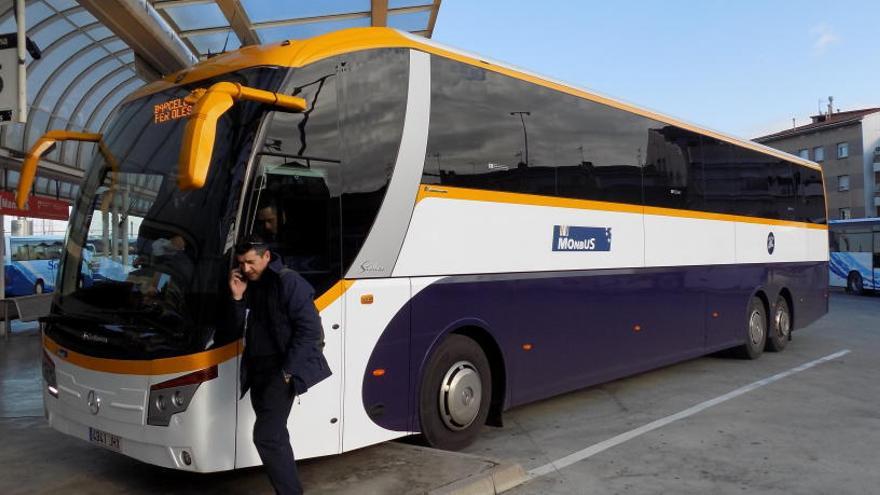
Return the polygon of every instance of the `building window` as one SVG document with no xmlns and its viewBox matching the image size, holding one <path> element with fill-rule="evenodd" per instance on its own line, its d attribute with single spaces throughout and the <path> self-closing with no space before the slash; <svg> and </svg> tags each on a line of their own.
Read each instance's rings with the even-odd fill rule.
<svg viewBox="0 0 880 495">
<path fill-rule="evenodd" d="M 797 155 L 801 158 L 808 160 L 809 160 L 809 149 L 802 149 L 798 151 Z"/>
<path fill-rule="evenodd" d="M 842 143 L 838 143 L 837 146 L 837 157 L 838 159 L 847 158 L 848 156 L 848 145 L 847 141 Z"/>
<path fill-rule="evenodd" d="M 819 162 L 825 161 L 824 160 L 824 147 L 822 146 L 818 146 L 813 148 L 813 151 L 814 161 Z"/>
<path fill-rule="evenodd" d="M 839 211 L 839 218 L 842 220 L 851 219 L 851 209 L 849 208 L 840 208 Z"/>
<path fill-rule="evenodd" d="M 850 175 L 842 175 L 838 177 L 838 191 L 849 191 L 850 187 Z"/>
</svg>

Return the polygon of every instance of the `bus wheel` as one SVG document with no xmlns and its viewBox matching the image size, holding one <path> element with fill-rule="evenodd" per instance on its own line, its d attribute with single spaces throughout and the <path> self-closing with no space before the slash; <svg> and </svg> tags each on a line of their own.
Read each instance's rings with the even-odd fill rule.
<svg viewBox="0 0 880 495">
<path fill-rule="evenodd" d="M 42 280 L 38 280 L 35 284 L 34 289 L 34 294 L 42 294 L 44 291 L 44 284 Z"/>
<path fill-rule="evenodd" d="M 773 310 L 770 327 L 768 334 L 766 346 L 766 350 L 773 352 L 782 352 L 790 339 L 791 333 L 791 313 L 787 300 L 783 297 L 779 297 L 777 300 Z"/>
<path fill-rule="evenodd" d="M 487 419 L 491 394 L 491 371 L 487 358 L 477 342 L 463 335 L 451 334 L 443 341 L 431 356 L 426 366 L 420 390 L 419 414 L 421 425 L 422 436 L 427 444 L 433 447 L 455 451 L 472 443 Z"/>
<path fill-rule="evenodd" d="M 864 290 L 863 280 L 859 272 L 851 272 L 848 277 L 846 291 L 857 295 L 861 295 Z"/>
<path fill-rule="evenodd" d="M 765 347 L 767 338 L 767 322 L 766 311 L 762 302 L 758 297 L 753 297 L 750 303 L 748 313 L 746 329 L 746 343 L 736 349 L 736 354 L 740 357 L 746 359 L 757 359 L 762 353 Z"/>
</svg>

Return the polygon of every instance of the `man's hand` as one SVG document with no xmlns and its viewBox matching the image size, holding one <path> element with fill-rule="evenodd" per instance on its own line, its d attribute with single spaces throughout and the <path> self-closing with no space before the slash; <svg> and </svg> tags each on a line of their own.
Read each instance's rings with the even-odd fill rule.
<svg viewBox="0 0 880 495">
<path fill-rule="evenodd" d="M 229 284 L 233 299 L 239 302 L 243 297 L 243 295 L 247 287 L 247 281 L 241 271 L 237 268 L 230 271 Z"/>
</svg>

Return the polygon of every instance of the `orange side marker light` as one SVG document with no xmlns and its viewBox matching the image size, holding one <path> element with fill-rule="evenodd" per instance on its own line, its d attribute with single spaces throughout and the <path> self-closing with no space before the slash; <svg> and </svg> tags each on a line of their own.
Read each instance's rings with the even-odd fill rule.
<svg viewBox="0 0 880 495">
<path fill-rule="evenodd" d="M 361 304 L 372 304 L 374 301 L 374 296 L 371 294 L 365 294 L 361 296 Z"/>
<path fill-rule="evenodd" d="M 714 318 L 718 318 L 720 316 L 719 312 L 715 311 L 712 312 L 712 317 Z"/>
<path fill-rule="evenodd" d="M 633 326 L 633 330 L 636 332 L 640 332 L 642 329 L 643 328 L 639 325 L 637 324 Z"/>
<path fill-rule="evenodd" d="M 372 371 L 372 375 L 375 377 L 380 377 L 385 375 L 386 371 L 387 370 L 383 369 L 379 368 L 380 369 L 375 369 Z"/>
<path fill-rule="evenodd" d="M 522 349 L 525 351 L 529 351 L 532 350 L 533 346 L 532 344 L 528 343 L 522 345 Z"/>
</svg>

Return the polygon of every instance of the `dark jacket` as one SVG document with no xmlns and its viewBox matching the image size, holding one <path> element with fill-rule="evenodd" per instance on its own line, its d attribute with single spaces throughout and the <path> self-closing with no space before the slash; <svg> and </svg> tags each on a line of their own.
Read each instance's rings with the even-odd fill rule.
<svg viewBox="0 0 880 495">
<path fill-rule="evenodd" d="M 281 370 L 291 374 L 295 393 L 302 394 L 312 387 L 332 374 L 322 351 L 323 332 L 320 317 L 314 302 L 314 291 L 310 284 L 295 271 L 285 268 L 278 257 L 273 252 L 271 261 L 263 275 L 271 288 L 269 304 L 260 306 L 269 308 L 270 330 L 274 335 L 282 355 L 282 363 Z M 249 307 L 247 290 L 242 300 L 233 302 L 234 320 L 237 330 L 244 328 L 246 311 Z M 243 357 L 241 369 L 241 397 L 246 393 L 250 386 L 247 360 Z"/>
</svg>

